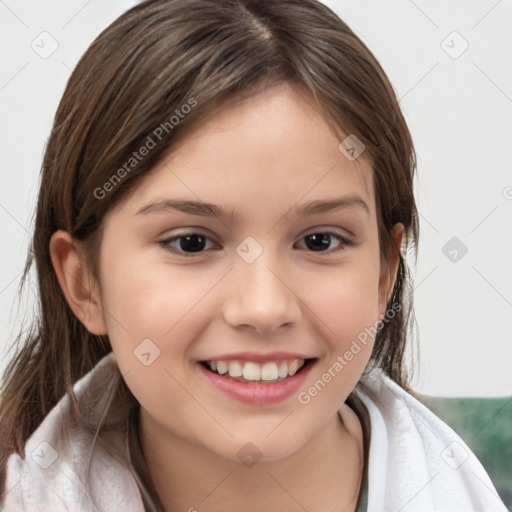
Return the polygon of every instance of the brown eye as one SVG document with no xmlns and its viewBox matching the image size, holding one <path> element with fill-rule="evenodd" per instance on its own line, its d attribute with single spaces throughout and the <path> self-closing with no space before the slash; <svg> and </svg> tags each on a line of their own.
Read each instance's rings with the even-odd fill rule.
<svg viewBox="0 0 512 512">
<path fill-rule="evenodd" d="M 321 234 L 315 234 L 309 235 L 305 238 L 308 249 L 315 251 L 323 251 L 329 248 L 331 242 L 329 234 L 319 233 Z"/>
<path fill-rule="evenodd" d="M 204 249 L 206 240 L 206 238 L 200 235 L 192 234 L 193 235 L 188 235 L 180 237 L 180 241 L 179 243 L 180 249 L 186 252 L 198 252 Z"/>
<path fill-rule="evenodd" d="M 207 248 L 212 248 L 207 246 L 209 241 L 211 242 L 209 238 L 199 233 L 190 233 L 182 235 L 169 238 L 158 243 L 168 250 L 187 256 L 202 252 Z"/>
<path fill-rule="evenodd" d="M 319 232 L 310 234 L 303 237 L 306 248 L 314 252 L 325 252 L 327 251 L 332 252 L 343 249 L 347 246 L 351 245 L 351 241 L 337 233 L 326 231 L 328 232 Z M 333 239 L 337 241 L 332 249 Z"/>
</svg>

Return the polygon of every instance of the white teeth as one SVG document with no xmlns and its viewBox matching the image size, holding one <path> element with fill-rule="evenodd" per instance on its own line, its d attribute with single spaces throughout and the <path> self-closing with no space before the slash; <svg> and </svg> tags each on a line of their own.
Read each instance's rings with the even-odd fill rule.
<svg viewBox="0 0 512 512">
<path fill-rule="evenodd" d="M 227 364 L 223 361 L 218 361 L 216 370 L 220 375 L 227 373 L 228 369 Z"/>
<path fill-rule="evenodd" d="M 243 377 L 248 380 L 260 380 L 260 376 L 261 372 L 260 366 L 256 363 L 251 362 L 247 362 L 244 364 L 243 371 Z"/>
<path fill-rule="evenodd" d="M 283 378 L 288 376 L 288 366 L 286 362 L 283 362 L 279 367 L 278 376 L 281 378 Z"/>
<path fill-rule="evenodd" d="M 243 373 L 242 370 L 242 365 L 237 361 L 231 361 L 228 366 L 228 371 L 230 376 L 233 377 L 241 377 Z"/>
<path fill-rule="evenodd" d="M 266 363 L 261 369 L 261 380 L 274 380 L 278 378 L 278 371 L 277 364 L 274 362 L 269 362 L 271 363 Z"/>
<path fill-rule="evenodd" d="M 269 362 L 262 365 L 254 362 L 247 361 L 245 362 L 237 360 L 229 361 L 207 361 L 211 370 L 221 375 L 227 374 L 231 377 L 237 378 L 242 376 L 245 380 L 256 381 L 272 381 L 285 378 L 296 374 L 298 370 L 304 366 L 305 360 L 294 359 L 280 362 Z"/>
<path fill-rule="evenodd" d="M 297 372 L 298 368 L 298 360 L 294 360 L 289 366 L 288 371 L 289 375 L 292 376 Z"/>
</svg>

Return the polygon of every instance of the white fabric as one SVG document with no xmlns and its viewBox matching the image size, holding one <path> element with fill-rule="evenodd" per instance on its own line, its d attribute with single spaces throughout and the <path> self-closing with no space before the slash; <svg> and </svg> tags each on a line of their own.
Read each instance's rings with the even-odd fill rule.
<svg viewBox="0 0 512 512">
<path fill-rule="evenodd" d="M 50 412 L 27 441 L 24 460 L 15 453 L 8 458 L 3 512 L 136 512 L 145 512 L 137 485 L 125 466 L 108 455 L 105 447 L 118 450 L 127 457 L 127 436 L 105 439 L 103 443 L 99 443 L 93 457 L 91 476 L 91 494 L 85 488 L 85 469 L 93 436 L 86 432 L 74 429 L 71 421 L 69 396 L 65 396 Z M 91 397 L 96 397 L 96 417 L 90 418 L 92 422 L 99 420 L 105 407 L 110 382 L 119 370 L 114 356 L 111 351 L 86 375 L 73 386 L 80 404 L 90 404 Z"/>
<path fill-rule="evenodd" d="M 368 410 L 371 421 L 371 438 L 369 468 L 368 512 L 507 512 L 484 469 L 463 441 L 445 424 L 409 394 L 377 370 L 365 381 L 369 391 L 358 391 Z M 70 420 L 70 403 L 66 395 L 46 417 L 27 442 L 25 460 L 13 453 L 8 459 L 6 484 L 4 492 L 3 512 L 66 511 L 144 512 L 143 504 L 135 481 L 125 464 L 114 459 L 104 448 L 115 447 L 128 459 L 129 454 L 126 434 L 121 432 L 99 441 L 93 456 L 90 495 L 84 487 L 86 463 L 92 435 L 72 427 Z M 79 401 L 83 403 L 96 397 L 94 422 L 99 419 L 104 409 L 108 386 L 119 371 L 114 355 L 110 353 L 102 359 L 92 371 L 75 384 L 74 388 Z"/>
<path fill-rule="evenodd" d="M 365 382 L 369 389 L 368 393 L 358 392 L 369 412 L 372 432 L 369 459 L 368 512 L 507 512 L 484 468 L 461 438 L 426 407 L 381 372 L 374 372 Z"/>
</svg>

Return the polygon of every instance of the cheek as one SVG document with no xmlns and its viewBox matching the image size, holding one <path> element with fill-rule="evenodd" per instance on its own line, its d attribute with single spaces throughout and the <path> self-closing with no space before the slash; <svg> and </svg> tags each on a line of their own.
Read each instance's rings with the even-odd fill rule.
<svg viewBox="0 0 512 512">
<path fill-rule="evenodd" d="M 174 344 L 169 347 L 162 345 L 164 339 L 173 338 L 172 333 L 185 323 L 190 324 L 190 313 L 211 288 L 210 279 L 203 279 L 199 282 L 190 279 L 190 273 L 177 270 L 169 271 L 153 271 L 151 267 L 123 265 L 124 272 L 113 270 L 109 276 L 103 299 L 107 315 L 111 317 L 108 321 L 109 327 L 109 335 L 114 338 L 131 338 L 131 343 L 139 344 L 144 338 L 149 338 L 155 341 L 162 350 L 172 348 Z"/>
<path fill-rule="evenodd" d="M 307 297 L 307 304 L 317 317 L 315 325 L 318 330 L 314 334 L 319 341 L 319 346 L 326 347 L 325 356 L 318 363 L 318 367 L 296 398 L 303 408 L 304 414 L 325 422 L 332 416 L 353 390 L 369 360 L 373 347 L 379 313 L 378 286 L 379 276 L 378 251 L 360 253 L 358 258 L 327 272 L 316 274 L 323 277 L 314 280 L 314 286 L 310 285 Z"/>
<path fill-rule="evenodd" d="M 322 279 L 315 279 L 315 285 L 310 287 L 305 302 L 318 318 L 315 324 L 320 331 L 314 334 L 328 347 L 327 355 L 320 363 L 313 388 L 306 389 L 303 404 L 320 392 L 322 396 L 314 399 L 317 404 L 322 403 L 324 407 L 344 401 L 356 384 L 370 357 L 374 343 L 379 317 L 378 282 L 379 268 L 377 259 L 362 256 L 357 262 L 327 273 Z"/>
<path fill-rule="evenodd" d="M 305 301 L 311 309 L 318 317 L 325 329 L 325 334 L 331 341 L 333 345 L 342 347 L 350 339 L 355 337 L 366 328 L 375 324 L 379 319 L 378 272 L 378 262 L 374 264 L 368 264 L 361 260 L 357 262 L 327 273 L 321 278 L 315 277 L 313 286 L 309 282 L 308 290 Z"/>
<path fill-rule="evenodd" d="M 180 384 L 190 358 L 186 355 L 191 347 L 191 341 L 199 338 L 205 316 L 204 308 L 208 300 L 203 300 L 216 281 L 215 276 L 203 276 L 203 279 L 192 282 L 190 272 L 160 268 L 157 273 L 151 269 L 155 266 L 137 264 L 127 259 L 116 266 L 106 266 L 103 301 L 109 337 L 117 361 L 126 383 L 139 403 L 159 414 L 162 407 L 179 406 L 185 412 L 192 408 L 195 403 L 190 403 L 189 397 Z"/>
<path fill-rule="evenodd" d="M 153 371 L 158 368 L 172 368 L 181 374 L 189 363 L 191 350 L 195 347 L 194 341 L 199 339 L 207 321 L 211 321 L 214 311 L 211 301 L 215 286 L 222 277 L 223 273 L 216 270 L 207 272 L 199 272 L 190 268 L 181 268 L 147 262 L 138 261 L 134 258 L 126 258 L 117 265 L 105 265 L 102 299 L 110 341 L 117 360 L 124 373 L 135 370 L 130 378 L 134 380 L 143 367 L 144 362 L 152 361 L 150 367 Z M 158 380 L 153 384 L 158 385 Z"/>
</svg>

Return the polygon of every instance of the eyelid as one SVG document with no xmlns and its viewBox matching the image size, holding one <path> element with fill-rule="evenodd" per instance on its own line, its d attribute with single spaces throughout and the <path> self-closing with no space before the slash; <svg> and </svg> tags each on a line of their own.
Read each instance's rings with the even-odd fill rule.
<svg viewBox="0 0 512 512">
<path fill-rule="evenodd" d="M 307 230 L 300 235 L 300 239 L 310 235 L 319 233 L 326 234 L 330 234 L 344 239 L 348 241 L 355 238 L 355 234 L 350 231 L 346 229 L 331 227 L 323 226 L 319 226 L 321 227 L 316 227 L 312 229 Z"/>
<path fill-rule="evenodd" d="M 170 243 L 176 240 L 191 235 L 197 235 L 203 237 L 211 242 L 216 243 L 214 239 L 206 234 L 202 229 L 192 230 L 181 233 L 175 234 L 159 241 L 158 244 L 168 251 L 185 257 L 199 257 L 212 249 L 195 252 L 185 252 L 175 247 Z M 340 232 L 333 228 L 320 228 L 314 228 L 305 232 L 299 236 L 299 242 L 303 241 L 304 238 L 316 234 L 320 234 L 329 235 L 339 240 L 339 247 L 332 249 L 328 249 L 324 251 L 306 251 L 315 254 L 321 254 L 328 255 L 344 249 L 354 244 L 354 242 L 352 238 L 340 233 Z"/>
</svg>

